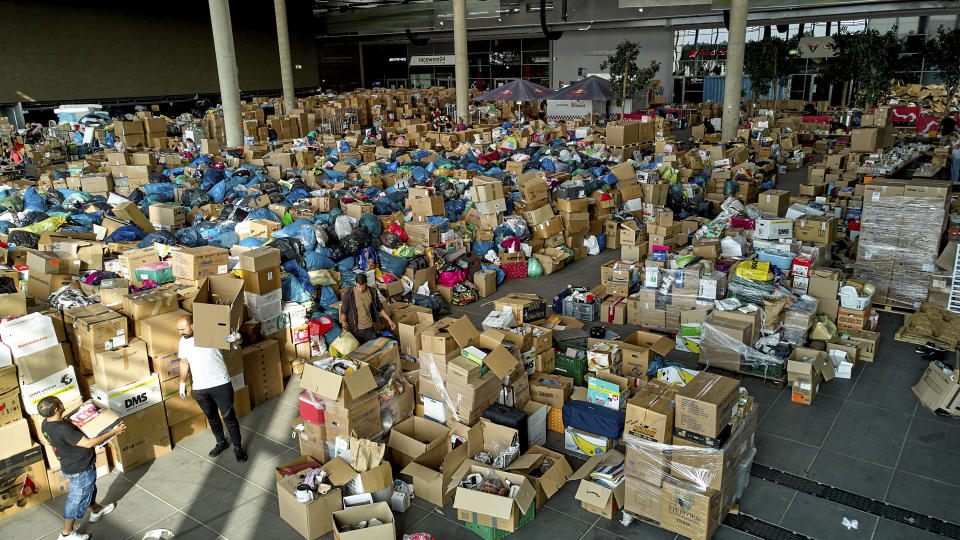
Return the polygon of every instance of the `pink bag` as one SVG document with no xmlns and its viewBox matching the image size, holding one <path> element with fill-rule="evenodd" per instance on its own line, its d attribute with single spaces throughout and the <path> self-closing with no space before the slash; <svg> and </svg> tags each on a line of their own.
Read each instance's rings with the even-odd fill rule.
<svg viewBox="0 0 960 540">
<path fill-rule="evenodd" d="M 444 286 L 451 287 L 466 280 L 466 272 L 462 270 L 456 271 L 441 271 L 436 284 Z"/>
</svg>

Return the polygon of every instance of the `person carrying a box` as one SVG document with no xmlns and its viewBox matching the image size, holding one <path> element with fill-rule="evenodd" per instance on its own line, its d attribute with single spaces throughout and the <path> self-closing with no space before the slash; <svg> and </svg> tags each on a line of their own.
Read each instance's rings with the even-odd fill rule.
<svg viewBox="0 0 960 540">
<path fill-rule="evenodd" d="M 66 498 L 64 512 L 64 525 L 59 538 L 66 540 L 88 540 L 91 535 L 74 531 L 74 522 L 84 516 L 88 508 L 92 511 L 88 522 L 95 523 L 116 508 L 114 503 L 103 505 L 96 502 L 96 482 L 97 478 L 95 448 L 125 430 L 125 424 L 121 421 L 108 431 L 94 438 L 88 438 L 75 426 L 63 417 L 65 410 L 63 403 L 56 396 L 46 396 L 37 403 L 37 413 L 44 418 L 41 428 L 44 437 L 53 448 L 64 475 L 69 480 L 70 490 Z"/>
<path fill-rule="evenodd" d="M 361 344 L 377 338 L 374 327 L 377 322 L 384 321 L 388 324 L 391 331 L 395 331 L 396 326 L 383 307 L 376 290 L 368 288 L 368 275 L 364 273 L 357 273 L 354 287 L 348 289 L 344 292 L 341 304 L 339 317 L 342 327 L 349 331 Z"/>
<path fill-rule="evenodd" d="M 192 375 L 192 387 L 195 399 L 207 419 L 217 444 L 209 453 L 209 457 L 216 457 L 233 444 L 235 457 L 238 462 L 247 462 L 247 455 L 241 446 L 241 436 L 239 423 L 234 408 L 234 391 L 222 353 L 219 349 L 194 346 L 193 315 L 185 315 L 178 320 L 177 328 L 181 337 L 179 345 L 180 373 L 179 395 L 183 399 L 187 399 L 189 395 L 186 385 L 188 375 Z M 229 442 L 224 435 L 224 423 L 230 438 Z"/>
</svg>

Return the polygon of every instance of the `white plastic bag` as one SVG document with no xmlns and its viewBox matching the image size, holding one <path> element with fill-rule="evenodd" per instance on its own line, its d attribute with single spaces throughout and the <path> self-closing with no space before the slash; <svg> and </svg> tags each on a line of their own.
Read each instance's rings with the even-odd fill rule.
<svg viewBox="0 0 960 540">
<path fill-rule="evenodd" d="M 598 255 L 600 252 L 599 243 L 596 236 L 588 236 L 584 241 L 584 245 L 588 251 L 588 255 Z"/>
</svg>

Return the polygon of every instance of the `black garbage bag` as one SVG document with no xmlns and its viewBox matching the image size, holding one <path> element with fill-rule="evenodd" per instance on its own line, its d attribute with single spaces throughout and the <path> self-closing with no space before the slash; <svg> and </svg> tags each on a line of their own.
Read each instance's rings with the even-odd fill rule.
<svg viewBox="0 0 960 540">
<path fill-rule="evenodd" d="M 207 241 L 195 227 L 188 227 L 187 228 L 181 229 L 176 232 L 176 239 L 177 243 L 190 247 L 197 247 L 207 245 Z"/>
<path fill-rule="evenodd" d="M 282 192 L 282 188 L 277 182 L 273 181 L 266 181 L 259 184 L 259 187 L 262 193 L 268 194 L 276 192 Z"/>
<path fill-rule="evenodd" d="M 370 245 L 372 238 L 369 232 L 364 227 L 357 227 L 348 235 L 341 239 L 341 244 L 346 252 L 351 256 L 355 256 L 364 248 Z"/>
<path fill-rule="evenodd" d="M 426 307 L 432 310 L 435 319 L 445 316 L 452 313 L 448 304 L 439 293 L 435 293 L 428 296 L 417 294 L 413 294 L 412 299 L 412 303 L 417 306 Z"/>
<path fill-rule="evenodd" d="M 46 213 L 42 212 L 32 211 L 28 211 L 20 221 L 20 226 L 23 227 L 29 226 L 44 220 L 49 217 Z"/>
<path fill-rule="evenodd" d="M 138 248 L 143 248 L 151 246 L 157 243 L 172 245 L 176 244 L 176 237 L 172 232 L 164 230 L 156 230 L 143 238 L 138 244 Z"/>
<path fill-rule="evenodd" d="M 38 247 L 39 235 L 28 231 L 20 230 L 16 230 L 9 233 L 8 238 L 8 243 L 19 247 L 35 249 Z"/>
<path fill-rule="evenodd" d="M 305 262 L 303 257 L 305 249 L 299 239 L 291 237 L 276 238 L 267 245 L 281 250 L 281 259 L 282 263 L 289 261 L 294 261 L 301 266 L 305 266 Z"/>
<path fill-rule="evenodd" d="M 183 191 L 180 202 L 187 207 L 197 207 L 212 203 L 213 201 L 212 197 L 200 188 Z"/>
<path fill-rule="evenodd" d="M 46 200 L 47 204 L 52 207 L 55 206 L 62 205 L 65 199 L 58 189 L 51 189 L 47 191 Z"/>
<path fill-rule="evenodd" d="M 311 191 L 309 187 L 304 183 L 302 179 L 298 178 L 291 183 L 291 191 L 298 189 L 302 189 L 307 192 Z"/>
<path fill-rule="evenodd" d="M 150 171 L 148 174 L 149 183 L 163 183 L 171 181 L 164 176 L 161 172 L 157 171 Z"/>
<path fill-rule="evenodd" d="M 330 247 L 330 259 L 335 262 L 339 262 L 352 256 L 346 252 L 342 245 L 338 244 Z"/>
<path fill-rule="evenodd" d="M 391 249 L 397 249 L 403 243 L 401 239 L 397 234 L 390 232 L 383 232 L 380 236 L 380 243 L 385 246 Z"/>
<path fill-rule="evenodd" d="M 0 294 L 14 294 L 18 292 L 16 284 L 12 278 L 3 275 L 0 279 Z"/>
<path fill-rule="evenodd" d="M 143 191 L 139 188 L 135 188 L 137 189 L 132 190 L 128 197 L 132 201 L 138 204 L 144 199 L 145 195 Z"/>
<path fill-rule="evenodd" d="M 281 192 L 272 192 L 268 194 L 271 204 L 279 203 L 283 202 L 287 197 Z"/>
<path fill-rule="evenodd" d="M 321 245 L 325 247 L 331 247 L 339 244 L 340 242 L 339 238 L 336 232 L 335 227 L 331 222 L 323 221 L 314 226 L 323 229 L 327 239 L 326 243 Z M 319 235 L 318 238 L 318 243 L 319 241 Z"/>
</svg>

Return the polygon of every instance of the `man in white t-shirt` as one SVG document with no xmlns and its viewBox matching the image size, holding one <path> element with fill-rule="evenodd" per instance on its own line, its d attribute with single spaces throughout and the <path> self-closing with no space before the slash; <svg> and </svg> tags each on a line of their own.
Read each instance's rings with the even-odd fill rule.
<svg viewBox="0 0 960 540">
<path fill-rule="evenodd" d="M 238 462 L 246 462 L 247 456 L 241 445 L 241 436 L 239 424 L 234 409 L 234 392 L 221 350 L 214 348 L 198 347 L 194 345 L 193 320 L 192 315 L 185 315 L 178 320 L 178 330 L 181 336 L 178 355 L 180 360 L 180 398 L 187 399 L 189 395 L 186 385 L 188 375 L 192 375 L 192 386 L 194 397 L 207 419 L 216 440 L 216 445 L 209 453 L 209 457 L 216 457 L 233 443 L 235 456 Z M 230 437 L 230 442 L 225 438 L 223 424 L 225 424 Z"/>
</svg>

